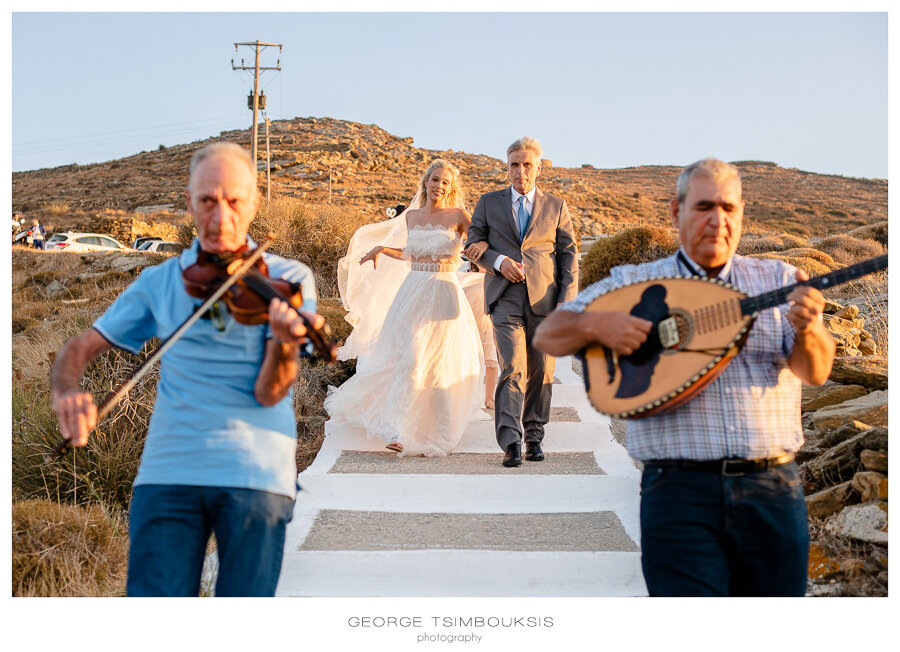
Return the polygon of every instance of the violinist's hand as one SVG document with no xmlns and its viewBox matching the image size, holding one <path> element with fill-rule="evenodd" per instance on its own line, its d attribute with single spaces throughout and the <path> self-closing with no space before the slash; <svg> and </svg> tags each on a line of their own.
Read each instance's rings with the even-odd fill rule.
<svg viewBox="0 0 900 652">
<path fill-rule="evenodd" d="M 281 342 L 297 344 L 307 336 L 307 329 L 302 319 L 288 303 L 278 299 L 273 299 L 269 306 L 269 323 L 274 337 Z M 324 325 L 325 321 L 324 317 L 315 313 L 302 312 L 306 319 L 318 329 Z"/>
<path fill-rule="evenodd" d="M 377 269 L 377 257 L 382 251 L 384 247 L 376 246 L 367 253 L 364 257 L 360 259 L 359 264 L 362 265 L 371 260 L 373 263 L 373 267 Z"/>
<path fill-rule="evenodd" d="M 488 244 L 485 240 L 481 242 L 475 242 L 468 245 L 464 252 L 467 257 L 474 261 L 478 261 L 488 248 Z"/>
<path fill-rule="evenodd" d="M 804 333 L 821 326 L 822 322 L 825 303 L 824 297 L 820 291 L 810 286 L 798 286 L 786 297 L 791 304 L 786 316 L 788 320 L 793 326 L 796 333 Z M 795 272 L 795 279 L 799 282 L 808 280 L 808 276 L 803 270 L 799 269 Z"/>
<path fill-rule="evenodd" d="M 90 393 L 74 392 L 54 393 L 52 407 L 57 416 L 62 437 L 67 440 L 71 446 L 78 447 L 86 445 L 90 431 L 94 428 L 97 422 L 97 408 Z"/>
</svg>

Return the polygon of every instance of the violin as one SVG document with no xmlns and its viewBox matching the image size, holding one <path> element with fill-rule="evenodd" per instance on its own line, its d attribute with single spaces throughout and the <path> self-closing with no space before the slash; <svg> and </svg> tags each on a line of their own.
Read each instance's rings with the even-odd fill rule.
<svg viewBox="0 0 900 652">
<path fill-rule="evenodd" d="M 253 264 L 226 290 L 222 297 L 229 312 L 238 323 L 246 325 L 256 325 L 268 322 L 268 306 L 273 299 L 281 299 L 290 305 L 301 318 L 308 332 L 308 338 L 312 343 L 316 356 L 330 363 L 336 362 L 338 346 L 330 339 L 330 330 L 326 324 L 319 329 L 299 311 L 303 301 L 301 287 L 298 283 L 269 276 L 268 267 L 260 255 Z M 238 251 L 224 255 L 212 254 L 201 250 L 198 255 L 197 262 L 184 269 L 182 275 L 186 290 L 190 296 L 206 300 L 224 284 L 239 266 L 255 252 L 245 245 Z"/>
</svg>

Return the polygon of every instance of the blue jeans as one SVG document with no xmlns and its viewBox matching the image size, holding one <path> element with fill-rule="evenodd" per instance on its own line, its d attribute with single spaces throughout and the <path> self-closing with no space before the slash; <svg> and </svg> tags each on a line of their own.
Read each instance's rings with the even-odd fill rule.
<svg viewBox="0 0 900 652">
<path fill-rule="evenodd" d="M 738 476 L 726 476 L 710 471 L 647 464 L 643 472 L 640 509 L 642 568 L 650 596 L 803 596 L 806 592 L 809 539 L 806 506 L 796 463 L 791 462 L 765 471 Z"/>
<path fill-rule="evenodd" d="M 173 485 L 139 485 L 134 488 L 129 517 L 130 546 L 127 585 L 127 596 L 198 596 L 207 543 L 211 533 L 215 533 L 219 562 L 219 568 L 215 591 L 217 596 L 273 596 L 281 568 L 286 526 L 292 517 L 294 500 L 286 496 L 262 491 L 238 488 Z"/>
</svg>

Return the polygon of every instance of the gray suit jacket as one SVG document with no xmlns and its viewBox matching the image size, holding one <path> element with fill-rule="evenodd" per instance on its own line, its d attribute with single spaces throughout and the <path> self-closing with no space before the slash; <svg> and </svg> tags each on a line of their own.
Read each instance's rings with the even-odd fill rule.
<svg viewBox="0 0 900 652">
<path fill-rule="evenodd" d="M 486 241 L 489 247 L 479 261 L 488 271 L 484 281 L 486 312 L 490 313 L 511 282 L 494 269 L 494 262 L 501 253 L 515 261 L 524 263 L 529 302 L 533 312 L 538 315 L 547 315 L 560 303 L 574 298 L 577 293 L 577 256 L 573 229 L 565 200 L 537 189 L 531 219 L 523 240 L 521 241 L 512 211 L 511 187 L 481 195 L 473 213 L 468 233 L 468 243 Z"/>
</svg>

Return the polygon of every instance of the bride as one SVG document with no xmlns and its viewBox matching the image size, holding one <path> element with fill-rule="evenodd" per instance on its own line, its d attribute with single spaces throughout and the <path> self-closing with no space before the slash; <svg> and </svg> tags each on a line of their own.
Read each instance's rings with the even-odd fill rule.
<svg viewBox="0 0 900 652">
<path fill-rule="evenodd" d="M 465 210 L 458 168 L 439 158 L 427 168 L 409 209 L 389 221 L 364 226 L 353 236 L 347 256 L 339 262 L 339 288 L 353 331 L 339 352 L 340 359 L 358 358 L 356 374 L 327 397 L 324 405 L 332 421 L 364 428 L 369 438 L 377 437 L 401 455 L 441 456 L 449 454 L 459 441 L 466 426 L 480 408 L 482 388 L 482 345 L 479 331 L 456 274 L 463 239 L 471 218 Z"/>
</svg>

